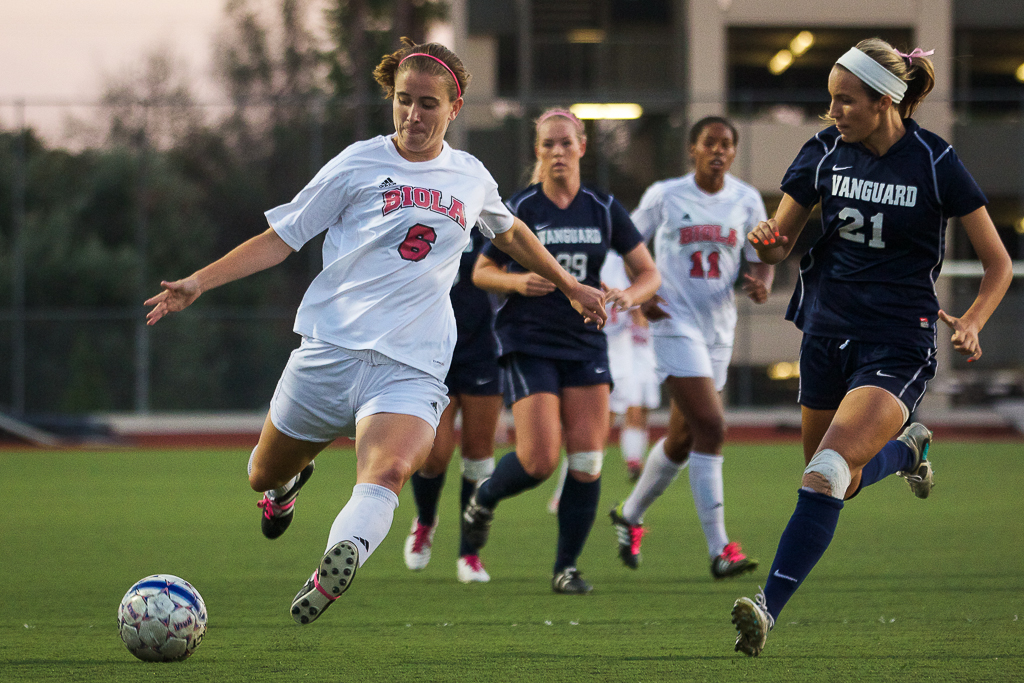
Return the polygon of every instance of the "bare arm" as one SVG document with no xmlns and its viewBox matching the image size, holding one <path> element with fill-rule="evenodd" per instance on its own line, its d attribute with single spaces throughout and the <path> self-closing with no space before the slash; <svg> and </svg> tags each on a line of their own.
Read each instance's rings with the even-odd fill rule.
<svg viewBox="0 0 1024 683">
<path fill-rule="evenodd" d="M 161 281 L 163 291 L 143 303 L 147 306 L 154 306 L 147 315 L 147 324 L 152 325 L 169 313 L 181 311 L 195 301 L 203 292 L 277 265 L 294 251 L 283 241 L 272 228 L 268 228 L 265 232 L 246 241 L 221 258 L 184 279 L 173 282 Z"/>
<path fill-rule="evenodd" d="M 953 330 L 951 341 L 959 354 L 971 356 L 967 362 L 972 362 L 981 357 L 982 353 L 978 337 L 980 332 L 1006 292 L 1012 278 L 1012 262 L 985 208 L 981 207 L 973 212 L 960 218 L 973 248 L 978 255 L 984 270 L 977 297 L 964 315 L 958 318 L 949 315 L 943 310 L 939 310 L 939 318 Z"/>
<path fill-rule="evenodd" d="M 774 217 L 766 221 L 762 221 L 748 234 L 747 238 L 757 251 L 759 259 L 765 264 L 773 265 L 782 261 L 788 256 L 806 224 L 811 212 L 811 208 L 805 208 L 788 194 L 784 194 Z"/>
<path fill-rule="evenodd" d="M 495 236 L 492 243 L 514 259 L 525 268 L 550 281 L 568 297 L 574 309 L 583 315 L 586 322 L 596 322 L 600 328 L 608 317 L 605 308 L 604 294 L 600 290 L 581 284 L 561 266 L 540 242 L 527 225 L 515 217 L 512 228 Z M 479 279 L 477 272 L 484 259 L 478 259 L 473 276 L 473 283 L 486 290 L 489 283 L 493 287 L 501 285 L 488 277 L 495 274 L 486 270 Z M 488 291 L 503 291 L 500 289 L 491 289 Z"/>
<path fill-rule="evenodd" d="M 661 284 L 661 277 L 648 248 L 641 242 L 623 257 L 624 265 L 631 282 L 630 286 L 626 290 L 606 289 L 606 299 L 615 303 L 619 311 L 624 311 L 646 302 L 654 296 Z"/>
<path fill-rule="evenodd" d="M 472 276 L 473 282 L 476 286 L 486 291 L 501 294 L 508 294 L 515 293 L 525 296 L 532 297 L 541 296 L 556 290 L 555 285 L 548 280 L 533 272 L 517 273 L 512 273 L 487 256 L 482 254 L 477 258 Z"/>
</svg>

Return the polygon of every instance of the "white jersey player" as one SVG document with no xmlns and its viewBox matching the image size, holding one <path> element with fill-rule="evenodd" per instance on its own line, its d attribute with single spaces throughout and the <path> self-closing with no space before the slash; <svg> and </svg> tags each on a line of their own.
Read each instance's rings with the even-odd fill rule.
<svg viewBox="0 0 1024 683">
<path fill-rule="evenodd" d="M 602 292 L 580 284 L 559 265 L 523 222 L 513 217 L 501 203 L 494 180 L 472 156 L 450 149 L 443 135 L 462 107 L 462 91 L 470 78 L 458 57 L 439 43 L 407 46 L 383 58 L 373 74 L 392 103 L 396 134 L 354 144 L 324 167 L 293 201 L 267 212 L 270 229 L 183 280 L 161 283 L 164 291 L 147 301 L 149 324 L 190 305 L 204 291 L 278 264 L 312 237 L 325 231 L 324 268 L 308 289 L 298 312 L 294 329 L 304 337 L 300 347 L 291 354 L 271 403 L 271 409 L 249 463 L 249 486 L 264 493 L 262 531 L 269 538 L 279 537 L 292 521 L 296 495 L 314 471 L 313 459 L 340 435 L 355 436 L 358 484 L 331 527 L 326 555 L 291 603 L 291 615 L 300 625 L 313 621 L 349 587 L 354 575 L 389 532 L 401 487 L 427 459 L 440 415 L 448 402 L 444 380 L 457 337 L 449 293 L 473 225 L 520 263 L 554 283 L 586 318 L 601 324 L 606 317 Z"/>
<path fill-rule="evenodd" d="M 624 417 L 620 430 L 620 446 L 630 478 L 635 481 L 641 471 L 643 458 L 648 446 L 648 412 L 660 406 L 660 383 L 655 371 L 655 360 L 649 325 L 637 308 L 622 313 L 610 306 L 608 322 L 605 327 L 609 345 L 609 367 L 614 384 L 609 400 L 611 412 Z M 616 254 L 609 254 L 601 270 L 601 281 L 610 288 L 624 289 L 629 283 L 622 259 Z"/>
<path fill-rule="evenodd" d="M 745 248 L 752 272 L 745 275 L 745 288 L 752 299 L 761 304 L 767 299 L 773 275 L 771 267 L 760 263 L 745 237 L 767 215 L 758 191 L 727 173 L 736 155 L 736 129 L 727 119 L 712 116 L 697 122 L 690 131 L 690 151 L 695 171 L 679 179 L 658 182 L 648 189 L 632 217 L 644 236 L 653 236 L 656 262 L 664 278 L 657 300 L 642 307 L 650 321 L 658 376 L 667 386 L 672 402 L 668 435 L 653 446 L 632 494 L 610 513 L 618 535 L 620 557 L 631 569 L 639 567 L 643 514 L 687 464 L 696 509 L 707 541 L 713 577 L 722 579 L 755 569 L 758 563 L 746 557 L 737 542 L 730 542 L 725 532 L 721 453 L 725 435 L 724 410 L 719 393 L 724 386 L 733 343 L 736 315 L 733 289 Z"/>
</svg>

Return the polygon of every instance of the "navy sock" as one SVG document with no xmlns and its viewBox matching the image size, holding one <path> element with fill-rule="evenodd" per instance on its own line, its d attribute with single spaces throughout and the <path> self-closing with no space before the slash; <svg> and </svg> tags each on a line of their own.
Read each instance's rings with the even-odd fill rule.
<svg viewBox="0 0 1024 683">
<path fill-rule="evenodd" d="M 769 612 L 775 620 L 783 608 L 825 552 L 833 537 L 844 502 L 822 493 L 799 489 L 796 508 L 782 535 L 764 590 Z"/>
<path fill-rule="evenodd" d="M 412 475 L 411 480 L 413 495 L 417 507 L 419 522 L 426 526 L 432 526 L 437 518 L 438 503 L 445 479 L 445 472 L 434 478 L 424 478 L 417 472 Z"/>
<path fill-rule="evenodd" d="M 492 509 L 502 500 L 538 486 L 545 480 L 532 477 L 525 471 L 517 456 L 515 450 L 502 457 L 497 464 L 491 477 L 482 484 L 477 491 L 476 503 Z"/>
<path fill-rule="evenodd" d="M 465 509 L 476 486 L 476 482 L 463 477 L 460 498 L 460 520 L 462 513 Z M 468 555 L 476 554 L 477 550 L 468 544 L 460 530 L 460 541 L 459 556 L 462 557 Z"/>
<path fill-rule="evenodd" d="M 554 573 L 558 573 L 567 567 L 575 566 L 595 520 L 600 494 L 600 479 L 589 483 L 584 483 L 577 480 L 570 473 L 566 478 L 558 510 L 559 531 Z"/>
<path fill-rule="evenodd" d="M 913 462 L 914 457 L 911 448 L 906 444 L 898 440 L 891 440 L 862 468 L 860 489 L 873 484 L 897 472 L 909 469 Z"/>
</svg>

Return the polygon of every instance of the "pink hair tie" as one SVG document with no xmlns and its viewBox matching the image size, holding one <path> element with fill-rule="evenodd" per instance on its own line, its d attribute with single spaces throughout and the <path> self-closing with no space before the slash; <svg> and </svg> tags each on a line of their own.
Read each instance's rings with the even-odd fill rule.
<svg viewBox="0 0 1024 683">
<path fill-rule="evenodd" d="M 569 119 L 578 130 L 583 130 L 584 127 L 582 121 L 571 112 L 572 111 L 561 109 L 553 109 L 544 113 L 537 119 L 536 126 L 539 127 L 546 119 L 556 116 L 561 116 Z"/>
<path fill-rule="evenodd" d="M 934 54 L 934 50 L 924 51 L 918 47 L 908 54 L 902 53 L 896 50 L 896 53 L 900 56 L 908 60 L 909 64 L 913 64 L 913 58 L 918 57 L 926 57 Z"/>
<path fill-rule="evenodd" d="M 462 93 L 458 79 L 452 69 L 442 60 L 432 55 L 425 53 L 412 53 L 407 55 L 401 60 L 396 68 L 397 73 L 397 68 L 409 58 L 418 56 L 427 57 L 434 60 L 443 66 L 450 74 L 455 82 L 457 90 L 457 97 L 461 99 Z"/>
</svg>

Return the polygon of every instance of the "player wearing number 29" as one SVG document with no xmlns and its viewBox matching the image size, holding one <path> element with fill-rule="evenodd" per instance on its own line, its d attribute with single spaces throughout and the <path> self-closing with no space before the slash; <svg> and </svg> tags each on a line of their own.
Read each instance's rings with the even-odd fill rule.
<svg viewBox="0 0 1024 683">
<path fill-rule="evenodd" d="M 564 440 L 569 470 L 558 510 L 559 533 L 552 586 L 557 593 L 579 594 L 591 591 L 575 566 L 593 524 L 598 503 L 603 450 L 609 429 L 609 395 L 610 377 L 606 336 L 599 326 L 569 315 L 569 302 L 547 282 L 528 272 L 488 244 L 478 259 L 473 278 L 478 287 L 507 297 L 495 315 L 495 332 L 499 346 L 499 360 L 504 370 L 506 403 L 511 406 L 516 432 L 516 450 L 501 457 L 492 476 L 478 486 L 463 516 L 465 539 L 478 548 L 485 543 L 495 508 L 501 500 L 538 486 L 555 471 Z M 508 203 L 513 212 L 531 228 L 552 256 L 577 280 L 598 287 L 600 270 L 609 248 L 621 253 L 633 280 L 626 289 L 608 289 L 606 297 L 623 311 L 649 299 L 661 282 L 654 262 L 625 209 L 611 196 L 580 184 L 580 160 L 587 149 L 583 123 L 567 110 L 547 110 L 537 119 L 535 150 L 537 161 L 534 184 L 516 194 Z"/>
<path fill-rule="evenodd" d="M 320 565 L 292 601 L 291 614 L 298 623 L 312 622 L 348 588 L 356 572 L 388 534 L 402 485 L 426 462 L 441 414 L 448 402 L 444 384 L 457 334 L 449 293 L 473 226 L 520 262 L 557 285 L 578 312 L 600 323 L 605 317 L 603 293 L 570 277 L 528 229 L 505 208 L 489 173 L 476 159 L 445 144 L 444 133 L 460 111 L 469 76 L 458 57 L 440 44 L 416 45 L 404 38 L 404 48 L 384 57 L 373 74 L 392 103 L 395 134 L 355 143 L 327 164 L 292 201 L 265 213 L 271 228 L 183 280 L 161 283 L 164 291 L 147 301 L 149 324 L 190 305 L 204 291 L 275 265 L 316 235 L 326 231 L 323 252 L 324 269 L 310 285 L 299 308 L 294 326 L 303 341 L 290 357 L 271 402 L 270 411 L 249 463 L 249 484 L 264 493 L 262 530 L 270 539 L 279 536 L 293 519 L 295 496 L 313 472 L 313 459 L 340 435 L 355 437 L 357 478 L 352 496 L 334 521 Z"/>
<path fill-rule="evenodd" d="M 759 224 L 749 237 L 763 261 L 774 264 L 787 256 L 816 203 L 821 203 L 822 233 L 801 262 L 800 277 L 787 314 L 803 332 L 800 361 L 803 448 L 806 464 L 795 510 L 781 538 L 764 590 L 755 600 L 737 599 L 732 614 L 738 633 L 735 650 L 757 656 L 782 609 L 823 554 L 832 539 L 841 509 L 860 489 L 896 472 L 905 477 L 916 497 L 925 498 L 931 490 L 933 474 L 927 456 L 932 433 L 916 422 L 893 439 L 919 402 L 935 370 L 938 320 L 951 327 L 953 348 L 973 361 L 982 355 L 977 336 L 1006 291 L 1013 273 L 1010 259 L 985 208 L 986 199 L 949 144 L 909 118 L 934 85 L 934 69 L 920 48 L 905 54 L 876 38 L 865 40 L 840 57 L 829 76 L 831 126 L 806 143 L 782 181 L 783 198 L 774 219 Z M 958 217 L 985 270 L 977 297 L 960 319 L 940 310 L 934 286 L 942 264 L 947 219 Z M 893 534 L 909 526 L 893 524 Z"/>
<path fill-rule="evenodd" d="M 697 121 L 690 130 L 690 152 L 695 170 L 685 176 L 656 183 L 646 191 L 632 217 L 645 238 L 653 235 L 658 268 L 664 279 L 658 297 L 640 308 L 650 320 L 658 378 L 665 382 L 672 401 L 668 434 L 653 446 L 631 495 L 609 513 L 618 536 L 619 556 L 629 568 L 639 568 L 644 513 L 687 466 L 692 496 L 709 551 L 711 576 L 719 580 L 754 570 L 758 562 L 745 556 L 738 542 L 729 540 L 725 530 L 722 450 L 726 431 L 724 409 L 719 393 L 724 387 L 731 357 L 737 316 L 734 291 L 744 252 L 750 264 L 743 287 L 754 302 L 765 303 L 772 284 L 773 267 L 760 262 L 745 236 L 767 215 L 759 191 L 728 173 L 736 154 L 737 132 L 730 120 L 712 116 Z"/>
</svg>

